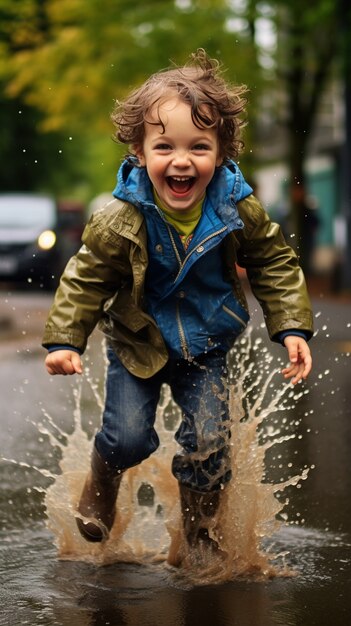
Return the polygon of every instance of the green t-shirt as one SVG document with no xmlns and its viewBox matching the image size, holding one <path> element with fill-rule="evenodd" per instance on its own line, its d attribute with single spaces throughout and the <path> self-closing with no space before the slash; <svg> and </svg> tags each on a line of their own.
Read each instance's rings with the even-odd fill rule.
<svg viewBox="0 0 351 626">
<path fill-rule="evenodd" d="M 185 251 L 188 247 L 193 235 L 193 233 L 201 217 L 203 198 L 200 201 L 196 206 L 188 210 L 182 211 L 173 211 L 165 207 L 158 196 L 156 190 L 154 190 L 154 198 L 157 205 L 161 210 L 166 220 L 175 227 L 182 241 Z"/>
</svg>

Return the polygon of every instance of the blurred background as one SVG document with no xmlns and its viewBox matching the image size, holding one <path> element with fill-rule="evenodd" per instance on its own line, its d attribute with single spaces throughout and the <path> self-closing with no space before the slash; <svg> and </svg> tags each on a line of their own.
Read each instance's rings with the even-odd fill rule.
<svg viewBox="0 0 351 626">
<path fill-rule="evenodd" d="M 351 621 L 351 476 L 349 471 L 351 438 L 350 336 L 351 268 L 351 2 L 343 0 L 0 0 L 0 393 L 1 397 L 0 478 L 0 623 L 9 626 L 27 625 L 132 626 L 146 624 L 241 626 L 344 626 Z M 278 482 L 316 467 L 302 487 L 286 495 L 287 522 L 274 548 L 299 575 L 254 583 L 241 580 L 225 585 L 182 590 L 165 570 L 118 563 L 109 568 L 95 568 L 93 563 L 60 561 L 45 521 L 44 488 L 59 472 L 60 455 L 77 430 L 77 380 L 46 376 L 41 338 L 52 295 L 65 261 L 79 246 L 82 229 L 92 211 L 110 197 L 125 149 L 114 141 L 110 115 L 115 103 L 152 73 L 173 63 L 181 64 L 200 46 L 222 63 L 229 81 L 246 84 L 250 90 L 241 169 L 273 219 L 280 222 L 289 243 L 298 251 L 313 297 L 316 336 L 313 342 L 314 370 L 295 407 L 291 399 L 288 414 L 269 416 L 272 433 L 292 433 L 279 443 L 279 451 L 268 447 L 266 480 Z M 262 343 L 251 355 L 261 375 L 268 371 L 258 357 L 274 354 L 273 367 L 281 362 L 281 346 L 269 344 L 256 303 L 250 300 L 254 331 Z M 87 380 L 103 386 L 101 338 L 93 336 L 85 358 Z M 89 393 L 82 393 L 82 412 L 87 433 L 97 427 L 101 419 Z M 248 491 L 249 512 L 256 497 Z M 280 377 L 272 390 L 280 390 Z"/>
<path fill-rule="evenodd" d="M 227 80 L 246 84 L 250 90 L 245 137 L 246 148 L 239 165 L 273 219 L 281 223 L 288 240 L 298 252 L 307 276 L 323 280 L 329 290 L 337 292 L 351 289 L 351 176 L 351 6 L 347 0 L 208 0 L 18 0 L 0 0 L 0 160 L 0 224 L 0 280 L 6 280 L 18 271 L 25 280 L 32 280 L 37 270 L 43 287 L 55 281 L 65 259 L 79 244 L 80 232 L 91 211 L 105 198 L 109 198 L 115 183 L 115 175 L 125 150 L 112 139 L 113 129 L 109 116 L 116 102 L 151 73 L 175 63 L 182 64 L 196 48 L 201 47 L 224 64 Z M 9 249 L 9 214 L 18 212 L 17 225 L 26 213 L 33 193 L 51 199 L 55 205 L 55 216 L 39 227 L 40 232 L 54 231 L 55 243 L 46 235 L 43 248 L 30 250 L 30 258 L 38 258 L 38 268 L 18 267 L 17 257 L 23 255 L 24 232 L 14 248 Z M 47 251 L 58 242 L 65 247 L 51 269 Z M 8 208 L 9 193 L 15 203 Z M 42 267 L 50 268 L 46 276 Z"/>
</svg>

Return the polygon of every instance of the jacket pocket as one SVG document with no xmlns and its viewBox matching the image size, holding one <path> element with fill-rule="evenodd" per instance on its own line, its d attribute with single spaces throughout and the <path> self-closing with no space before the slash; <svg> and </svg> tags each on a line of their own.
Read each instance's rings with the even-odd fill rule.
<svg viewBox="0 0 351 626">
<path fill-rule="evenodd" d="M 237 313 L 230 309 L 227 305 L 223 304 L 222 307 L 223 311 L 231 317 L 232 317 L 234 321 L 242 327 L 242 329 L 245 329 L 247 324 L 247 319 L 246 320 L 241 316 Z M 247 313 L 245 317 L 247 318 L 247 317 Z"/>
<path fill-rule="evenodd" d="M 234 294 L 230 294 L 222 303 L 221 308 L 221 314 L 223 327 L 227 326 L 230 330 L 229 331 L 230 334 L 238 335 L 245 329 L 249 320 L 249 314 L 236 298 Z"/>
<path fill-rule="evenodd" d="M 131 304 L 127 307 L 121 307 L 117 310 L 112 307 L 107 310 L 107 314 L 111 320 L 115 321 L 124 326 L 129 330 L 135 333 L 137 333 L 143 329 L 150 324 L 150 320 L 149 316 L 136 307 Z"/>
</svg>

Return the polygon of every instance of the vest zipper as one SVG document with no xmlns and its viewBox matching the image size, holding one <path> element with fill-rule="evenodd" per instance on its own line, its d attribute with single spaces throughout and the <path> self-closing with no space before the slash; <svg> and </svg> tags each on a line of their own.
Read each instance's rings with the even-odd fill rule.
<svg viewBox="0 0 351 626">
<path fill-rule="evenodd" d="M 166 225 L 169 235 L 175 254 L 180 268 L 181 268 L 182 264 L 182 261 L 178 250 L 176 245 L 172 231 L 167 222 L 166 221 Z M 179 270 L 179 271 L 180 272 L 182 270 Z"/>
<path fill-rule="evenodd" d="M 187 261 L 194 252 L 196 252 L 199 247 L 204 245 L 207 241 L 216 236 L 227 230 L 227 226 L 223 227 L 217 231 L 209 235 L 197 244 L 196 248 L 195 248 L 188 253 L 183 261 L 183 263 L 180 258 L 179 256 L 180 267 L 179 271 L 177 275 L 174 280 L 174 284 L 177 281 Z M 172 241 L 173 245 L 175 245 L 173 238 Z"/>
<path fill-rule="evenodd" d="M 175 283 L 179 277 L 181 273 L 186 262 L 189 258 L 200 246 L 204 245 L 207 241 L 216 236 L 227 230 L 226 225 L 217 231 L 209 235 L 201 241 L 199 243 L 189 254 L 187 254 L 183 262 L 182 261 L 174 239 L 172 231 L 169 225 L 164 218 L 163 218 L 167 228 L 171 242 L 173 248 L 179 265 L 179 270 L 174 282 Z M 180 311 L 179 302 L 177 302 L 176 307 L 176 316 L 178 329 L 180 340 L 181 348 L 183 355 L 184 359 L 189 359 L 190 355 L 183 326 L 180 315 Z M 238 321 L 245 327 L 244 322 L 238 318 Z M 229 309 L 228 312 L 232 313 Z"/>
<path fill-rule="evenodd" d="M 177 302 L 176 305 L 176 316 L 179 335 L 180 339 L 181 349 L 183 354 L 183 358 L 185 359 L 189 359 L 190 355 L 186 339 L 185 334 L 180 315 L 180 311 L 179 302 Z"/>
</svg>

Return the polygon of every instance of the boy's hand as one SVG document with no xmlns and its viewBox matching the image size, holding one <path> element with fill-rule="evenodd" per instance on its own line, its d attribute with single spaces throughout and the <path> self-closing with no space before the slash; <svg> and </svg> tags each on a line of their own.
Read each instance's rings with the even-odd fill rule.
<svg viewBox="0 0 351 626">
<path fill-rule="evenodd" d="M 50 375 L 60 374 L 65 375 L 71 375 L 76 373 L 81 374 L 82 372 L 82 365 L 80 355 L 76 352 L 71 350 L 67 350 L 63 349 L 52 352 L 48 354 L 45 360 L 46 369 Z"/>
<path fill-rule="evenodd" d="M 284 340 L 284 344 L 287 349 L 290 363 L 287 367 L 282 370 L 283 378 L 292 378 L 291 382 L 295 385 L 302 379 L 306 379 L 310 372 L 312 367 L 312 359 L 309 347 L 306 341 L 302 338 L 297 336 L 289 335 Z"/>
</svg>

